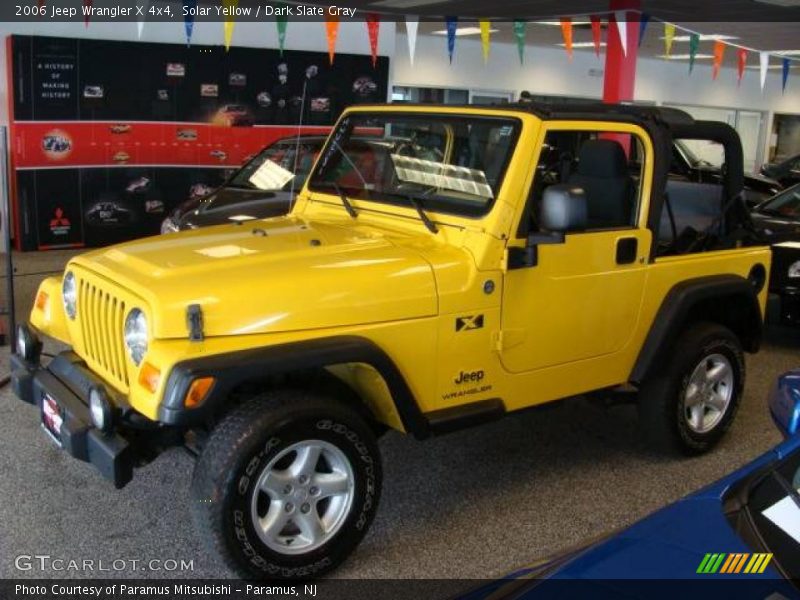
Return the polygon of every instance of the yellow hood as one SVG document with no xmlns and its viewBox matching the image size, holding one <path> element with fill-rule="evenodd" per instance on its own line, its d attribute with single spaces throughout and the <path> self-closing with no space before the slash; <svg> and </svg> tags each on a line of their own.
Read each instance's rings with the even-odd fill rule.
<svg viewBox="0 0 800 600">
<path fill-rule="evenodd" d="M 120 286 L 143 300 L 155 338 L 187 338 L 186 308 L 199 303 L 203 311 L 205 336 L 214 336 L 287 331 L 353 325 L 430 316 L 437 314 L 436 290 L 431 266 L 405 243 L 400 247 L 379 231 L 366 227 L 340 227 L 333 223 L 308 223 L 289 217 L 236 225 L 217 226 L 186 233 L 149 238 L 78 256 L 71 264 L 91 271 L 107 280 L 108 286 Z"/>
</svg>

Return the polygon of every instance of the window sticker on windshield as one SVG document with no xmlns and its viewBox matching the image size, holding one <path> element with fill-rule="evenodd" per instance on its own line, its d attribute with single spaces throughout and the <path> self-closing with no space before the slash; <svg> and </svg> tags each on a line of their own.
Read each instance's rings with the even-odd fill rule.
<svg viewBox="0 0 800 600">
<path fill-rule="evenodd" d="M 277 190 L 281 189 L 290 181 L 294 178 L 294 174 L 271 160 L 265 160 L 250 177 L 249 180 L 253 185 L 262 190 Z"/>
<path fill-rule="evenodd" d="M 787 496 L 763 511 L 762 515 L 771 521 L 797 542 L 800 543 L 800 507 L 798 507 L 793 498 Z"/>
<path fill-rule="evenodd" d="M 461 192 L 488 199 L 493 198 L 493 192 L 483 171 L 445 164 L 441 162 L 425 160 L 395 154 L 391 155 L 398 179 L 404 182 L 417 184 L 433 188 Z"/>
</svg>

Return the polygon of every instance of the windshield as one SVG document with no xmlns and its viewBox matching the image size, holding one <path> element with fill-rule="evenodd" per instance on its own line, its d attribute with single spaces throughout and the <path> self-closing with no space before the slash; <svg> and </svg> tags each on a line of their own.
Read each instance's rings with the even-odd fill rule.
<svg viewBox="0 0 800 600">
<path fill-rule="evenodd" d="M 516 119 L 419 114 L 353 114 L 344 118 L 332 135 L 309 182 L 310 190 L 328 193 L 345 193 L 350 199 L 407 205 L 411 199 L 427 210 L 464 215 L 481 215 L 489 210 L 501 185 L 518 134 L 519 124 Z"/>
<path fill-rule="evenodd" d="M 800 185 L 791 188 L 777 195 L 760 206 L 757 211 L 767 214 L 792 218 L 800 218 Z"/>
<path fill-rule="evenodd" d="M 775 561 L 786 573 L 796 577 L 800 576 L 800 494 L 800 450 L 796 450 L 786 458 L 772 471 L 753 487 L 748 497 L 747 508 L 755 528 L 769 551 L 773 553 Z"/>
<path fill-rule="evenodd" d="M 229 186 L 241 188 L 267 191 L 288 190 L 292 187 L 292 179 L 294 179 L 294 189 L 299 190 L 306 178 L 322 145 L 322 140 L 309 141 L 301 138 L 299 146 L 296 139 L 279 141 L 263 150 L 237 172 L 228 183 Z M 295 163 L 298 168 L 295 173 Z"/>
</svg>

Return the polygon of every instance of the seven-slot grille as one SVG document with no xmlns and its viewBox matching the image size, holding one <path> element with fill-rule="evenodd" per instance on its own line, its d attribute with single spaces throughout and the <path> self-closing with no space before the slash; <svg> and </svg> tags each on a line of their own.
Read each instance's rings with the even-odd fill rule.
<svg viewBox="0 0 800 600">
<path fill-rule="evenodd" d="M 79 276 L 78 297 L 78 313 L 85 357 L 84 358 L 92 369 L 97 371 L 122 392 L 126 392 L 128 388 L 128 379 L 126 365 L 126 352 L 124 346 L 123 331 L 126 308 L 124 301 Z"/>
</svg>

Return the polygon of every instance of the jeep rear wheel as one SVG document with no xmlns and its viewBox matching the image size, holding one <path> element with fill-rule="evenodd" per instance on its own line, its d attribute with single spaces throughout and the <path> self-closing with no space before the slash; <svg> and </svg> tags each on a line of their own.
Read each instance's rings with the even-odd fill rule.
<svg viewBox="0 0 800 600">
<path fill-rule="evenodd" d="M 686 454 L 698 454 L 708 451 L 720 440 L 731 424 L 739 405 L 744 385 L 745 367 L 740 341 L 729 329 L 715 323 L 695 323 L 681 336 L 673 349 L 672 356 L 659 374 L 643 385 L 639 395 L 639 410 L 641 425 L 647 441 L 660 449 L 681 451 Z"/>
<path fill-rule="evenodd" d="M 319 576 L 342 563 L 361 540 L 373 519 L 380 495 L 381 471 L 379 451 L 371 429 L 356 412 L 337 400 L 314 391 L 285 389 L 270 392 L 252 399 L 230 413 L 214 430 L 195 468 L 192 484 L 195 520 L 206 540 L 228 565 L 243 577 L 299 579 Z"/>
</svg>

